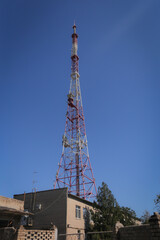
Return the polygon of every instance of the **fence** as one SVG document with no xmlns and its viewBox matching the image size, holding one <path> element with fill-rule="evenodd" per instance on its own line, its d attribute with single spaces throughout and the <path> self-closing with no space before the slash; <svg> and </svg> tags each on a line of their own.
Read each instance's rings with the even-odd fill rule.
<svg viewBox="0 0 160 240">
<path fill-rule="evenodd" d="M 59 234 L 58 239 L 59 240 L 112 240 L 113 238 L 113 232 L 111 231 L 103 231 L 99 232 L 89 232 L 85 234 L 83 233 L 67 234 Z"/>
<path fill-rule="evenodd" d="M 59 234 L 58 236 L 58 240 L 85 240 L 85 234 L 83 233 L 75 233 L 73 234 Z"/>
<path fill-rule="evenodd" d="M 52 230 L 31 230 L 31 229 L 29 230 L 25 229 L 22 227 L 18 230 L 17 239 L 18 240 L 44 240 L 42 239 L 47 240 L 56 240 L 56 229 Z"/>
<path fill-rule="evenodd" d="M 88 232 L 86 235 L 86 240 L 112 240 L 113 238 L 113 231 L 100 231 L 98 232 Z"/>
</svg>

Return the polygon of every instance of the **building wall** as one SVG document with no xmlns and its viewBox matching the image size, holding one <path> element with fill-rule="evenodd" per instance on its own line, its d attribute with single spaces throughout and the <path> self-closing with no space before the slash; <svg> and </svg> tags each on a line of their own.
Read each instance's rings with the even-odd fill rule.
<svg viewBox="0 0 160 240">
<path fill-rule="evenodd" d="M 92 209 L 93 209 L 91 205 L 92 204 L 87 204 L 87 200 L 86 202 L 82 200 L 82 201 L 77 199 L 77 200 L 73 198 L 69 197 L 68 196 L 67 203 L 67 234 L 79 233 L 77 232 L 80 231 L 80 233 L 85 233 L 86 226 L 85 221 L 85 219 L 83 217 L 83 208 Z M 76 218 L 76 205 L 79 206 L 80 206 L 81 216 L 81 218 Z"/>
<path fill-rule="evenodd" d="M 73 195 L 69 194 L 67 188 L 62 188 L 64 189 L 59 189 L 44 191 L 33 193 L 22 194 L 18 195 L 14 195 L 15 198 L 20 200 L 24 199 L 24 208 L 35 215 L 29 217 L 33 219 L 33 222 L 29 221 L 33 225 L 29 229 L 50 229 L 53 223 L 58 229 L 58 233 L 63 234 L 84 233 L 86 228 L 86 218 L 83 218 L 83 208 L 92 209 L 92 203 L 83 199 L 77 197 Z M 75 213 L 76 205 L 80 207 L 81 217 L 77 219 Z"/>
<path fill-rule="evenodd" d="M 160 240 L 160 215 L 156 212 L 151 216 L 149 220 L 149 224 L 145 224 L 140 226 L 134 226 L 124 227 L 120 227 L 116 233 L 114 239 L 117 240 Z"/>
<path fill-rule="evenodd" d="M 17 199 L 8 198 L 1 196 L 0 197 L 0 228 L 3 228 L 9 226 L 19 226 L 20 221 L 21 217 L 21 214 L 15 212 L 24 211 L 24 201 L 16 200 Z M 5 209 L 6 211 L 3 210 Z"/>
<path fill-rule="evenodd" d="M 150 225 L 148 224 L 144 225 L 138 226 L 130 226 L 122 228 L 119 229 L 118 238 L 118 239 L 125 240 L 151 240 L 151 238 Z"/>
<path fill-rule="evenodd" d="M 62 189 L 50 190 L 46 191 L 42 191 L 34 193 L 29 193 L 25 194 L 25 201 L 24 206 L 26 211 L 27 210 L 34 213 L 33 220 L 33 225 L 29 227 L 32 229 L 49 229 L 54 225 L 58 228 L 58 232 L 62 234 L 66 234 L 66 208 L 67 194 L 67 190 L 68 189 L 64 188 Z M 15 195 L 13 196 L 17 199 L 24 199 L 24 194 L 20 194 L 22 195 Z"/>
<path fill-rule="evenodd" d="M 16 210 L 23 211 L 24 209 L 24 201 L 21 201 L 14 199 L 1 196 L 0 197 L 0 207 L 4 207 L 11 208 Z M 21 200 L 23 200 L 22 198 Z"/>
</svg>

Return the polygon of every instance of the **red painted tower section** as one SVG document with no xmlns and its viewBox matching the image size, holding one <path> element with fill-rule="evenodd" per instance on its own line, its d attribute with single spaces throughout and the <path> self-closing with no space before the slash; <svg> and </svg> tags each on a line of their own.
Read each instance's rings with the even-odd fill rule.
<svg viewBox="0 0 160 240">
<path fill-rule="evenodd" d="M 95 182 L 91 165 L 89 157 L 88 146 L 86 133 L 82 102 L 80 86 L 79 77 L 79 58 L 77 53 L 78 47 L 78 36 L 76 32 L 76 26 L 74 23 L 73 30 L 72 39 L 71 62 L 71 75 L 70 88 L 69 93 L 67 97 L 67 102 L 68 106 L 67 108 L 65 130 L 62 142 L 63 147 L 62 150 L 62 154 L 56 176 L 56 180 L 54 185 L 54 189 L 57 188 L 68 187 L 68 192 L 88 200 L 95 197 L 97 193 Z"/>
</svg>

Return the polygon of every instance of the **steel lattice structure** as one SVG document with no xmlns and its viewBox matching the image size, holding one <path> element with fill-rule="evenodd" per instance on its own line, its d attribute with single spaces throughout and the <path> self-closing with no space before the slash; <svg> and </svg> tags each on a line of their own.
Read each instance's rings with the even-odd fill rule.
<svg viewBox="0 0 160 240">
<path fill-rule="evenodd" d="M 70 88 L 69 93 L 67 97 L 68 104 L 66 116 L 65 132 L 64 133 L 62 142 L 63 146 L 62 150 L 62 154 L 56 176 L 56 180 L 54 186 L 54 190 L 57 186 L 57 188 L 68 187 L 68 192 L 78 196 L 85 199 L 89 199 L 96 196 L 97 192 L 94 178 L 89 157 L 88 147 L 83 110 L 81 94 L 79 78 L 79 58 L 77 54 L 78 46 L 78 36 L 76 32 L 76 26 L 74 23 L 73 30 L 72 39 L 71 62 L 71 75 Z"/>
</svg>

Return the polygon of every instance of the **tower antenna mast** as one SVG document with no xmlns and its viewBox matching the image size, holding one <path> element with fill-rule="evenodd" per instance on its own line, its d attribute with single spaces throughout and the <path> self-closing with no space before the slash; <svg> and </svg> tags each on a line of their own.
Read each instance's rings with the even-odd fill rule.
<svg viewBox="0 0 160 240">
<path fill-rule="evenodd" d="M 57 188 L 68 187 L 68 192 L 85 199 L 95 198 L 97 193 L 95 182 L 89 156 L 88 147 L 83 110 L 81 94 L 79 76 L 79 58 L 77 53 L 78 51 L 78 35 L 76 32 L 76 26 L 74 22 L 73 29 L 72 39 L 71 62 L 71 73 L 70 88 L 69 93 L 67 97 L 67 108 L 66 119 L 65 130 L 62 141 L 62 154 L 56 176 L 56 180 L 54 184 L 54 189 Z"/>
</svg>

